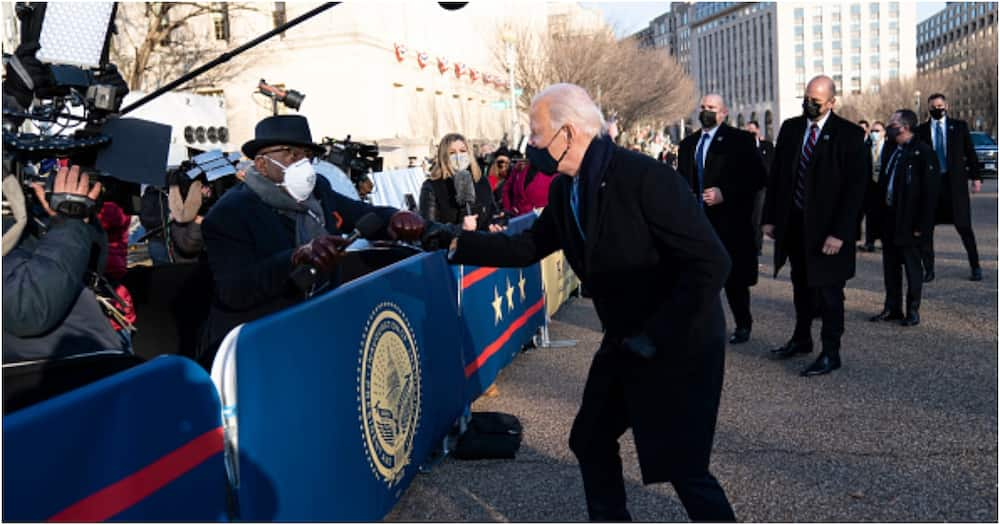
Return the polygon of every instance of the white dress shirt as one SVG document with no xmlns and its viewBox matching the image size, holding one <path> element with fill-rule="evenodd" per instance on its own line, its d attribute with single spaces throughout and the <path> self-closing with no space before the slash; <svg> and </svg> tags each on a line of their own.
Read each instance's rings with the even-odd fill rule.
<svg viewBox="0 0 1000 525">
<path fill-rule="evenodd" d="M 701 162 L 702 166 L 705 166 L 708 152 L 711 146 L 712 141 L 714 140 L 714 136 L 721 126 L 718 125 L 711 129 L 702 129 L 702 135 L 699 139 L 699 142 L 705 140 L 704 137 L 706 134 L 709 138 L 705 143 L 702 154 Z"/>
</svg>

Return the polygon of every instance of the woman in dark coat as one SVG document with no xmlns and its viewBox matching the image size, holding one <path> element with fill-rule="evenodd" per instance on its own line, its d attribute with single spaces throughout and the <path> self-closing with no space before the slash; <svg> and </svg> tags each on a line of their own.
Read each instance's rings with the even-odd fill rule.
<svg viewBox="0 0 1000 525">
<path fill-rule="evenodd" d="M 460 225 L 467 230 L 495 230 L 499 229 L 491 223 L 498 212 L 489 182 L 470 153 L 465 139 L 461 134 L 454 133 L 444 136 L 439 145 L 435 163 L 429 178 L 422 185 L 419 202 L 419 213 L 425 220 Z M 467 215 L 463 205 L 457 201 L 454 175 L 462 171 L 469 171 L 474 182 L 475 192 L 475 201 L 471 207 L 472 215 Z"/>
</svg>

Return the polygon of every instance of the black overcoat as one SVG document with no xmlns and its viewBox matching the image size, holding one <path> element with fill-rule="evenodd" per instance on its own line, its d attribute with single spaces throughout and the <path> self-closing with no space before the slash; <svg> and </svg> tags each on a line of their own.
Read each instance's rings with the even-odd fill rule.
<svg viewBox="0 0 1000 525">
<path fill-rule="evenodd" d="M 210 210 L 201 225 L 214 286 L 214 296 L 198 354 L 208 360 L 226 334 L 237 325 L 254 320 L 302 301 L 305 295 L 296 288 L 290 278 L 293 267 L 291 260 L 292 253 L 297 246 L 294 221 L 269 206 L 245 184 L 241 183 L 226 192 Z M 380 215 L 387 225 L 391 216 L 398 210 L 388 207 L 378 207 L 346 197 L 334 191 L 324 177 L 317 177 L 313 195 L 318 198 L 324 211 L 326 229 L 330 234 L 351 233 L 358 219 L 370 212 Z M 384 229 L 376 238 L 388 238 Z"/>
<path fill-rule="evenodd" d="M 673 476 L 707 471 L 722 385 L 725 343 L 725 320 L 719 295 L 730 268 L 729 257 L 703 212 L 691 196 L 691 189 L 672 168 L 647 156 L 614 146 L 606 169 L 587 179 L 586 210 L 583 219 L 586 241 L 581 238 L 569 204 L 572 178 L 562 174 L 551 183 L 548 204 L 530 229 L 515 236 L 463 231 L 452 261 L 485 266 L 519 267 L 529 265 L 560 249 L 591 294 L 607 339 L 645 333 L 653 340 L 659 352 L 635 371 L 635 377 L 625 383 L 625 395 L 644 480 L 648 483 L 669 480 Z"/>
<path fill-rule="evenodd" d="M 806 200 L 804 224 L 808 286 L 813 287 L 838 285 L 853 277 L 855 273 L 857 223 L 869 174 L 864 145 L 864 132 L 860 127 L 831 112 L 819 135 L 806 175 Z M 772 175 L 765 202 L 763 223 L 774 225 L 775 247 L 775 276 L 787 260 L 786 239 L 793 202 L 797 172 L 807 125 L 807 118 L 800 116 L 783 121 L 778 137 Z M 844 241 L 837 255 L 824 255 L 821 250 L 828 235 Z"/>
<path fill-rule="evenodd" d="M 879 208 L 884 217 L 882 221 L 882 225 L 894 225 L 893 231 L 883 231 L 883 242 L 891 242 L 900 246 L 916 244 L 919 239 L 914 236 L 914 232 L 920 232 L 921 236 L 927 237 L 933 230 L 936 193 L 936 180 L 939 175 L 937 157 L 931 147 L 914 137 L 910 144 L 901 147 L 895 170 L 896 174 L 893 183 L 893 208 L 886 207 L 886 199 L 891 174 L 887 172 L 888 164 L 896 148 L 884 147 L 881 159 L 881 172 L 877 193 Z"/>
<path fill-rule="evenodd" d="M 704 188 L 718 187 L 722 193 L 723 203 L 704 207 L 705 213 L 732 259 L 732 270 L 726 284 L 732 286 L 754 286 L 758 279 L 758 264 L 756 238 L 757 226 L 753 223 L 754 200 L 758 191 L 765 186 L 766 175 L 762 158 L 756 148 L 754 137 L 750 133 L 721 124 L 713 137 L 706 156 L 703 177 Z M 682 140 L 679 146 L 677 169 L 689 184 L 693 192 L 697 193 L 698 185 L 695 152 L 703 134 L 700 130 Z M 695 195 L 696 202 L 702 201 L 701 195 Z"/>
<path fill-rule="evenodd" d="M 972 180 L 982 180 L 978 165 L 978 160 L 966 121 L 945 117 L 946 141 L 947 173 L 936 182 L 935 189 L 939 195 L 937 199 L 936 224 L 953 224 L 957 227 L 971 228 L 971 218 L 968 182 Z M 927 121 L 916 128 L 916 135 L 933 150 L 931 123 Z"/>
</svg>

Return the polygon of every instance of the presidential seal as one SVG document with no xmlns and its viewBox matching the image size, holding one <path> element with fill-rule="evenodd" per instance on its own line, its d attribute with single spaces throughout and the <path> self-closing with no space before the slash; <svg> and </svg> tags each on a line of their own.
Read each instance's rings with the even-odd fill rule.
<svg viewBox="0 0 1000 525">
<path fill-rule="evenodd" d="M 412 330 L 403 312 L 393 303 L 381 303 L 371 313 L 364 330 L 359 359 L 358 386 L 359 415 L 366 454 L 374 475 L 391 487 L 402 479 L 405 468 L 409 463 L 419 419 L 421 402 L 420 365 L 418 349 L 412 335 Z"/>
</svg>

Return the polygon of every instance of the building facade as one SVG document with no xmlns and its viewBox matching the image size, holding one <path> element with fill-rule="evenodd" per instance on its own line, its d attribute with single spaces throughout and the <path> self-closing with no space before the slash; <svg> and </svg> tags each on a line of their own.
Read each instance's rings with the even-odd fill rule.
<svg viewBox="0 0 1000 525">
<path fill-rule="evenodd" d="M 750 120 L 758 121 L 769 139 L 775 136 L 782 121 L 801 113 L 801 101 L 806 82 L 815 75 L 826 74 L 833 78 L 840 94 L 855 94 L 878 89 L 882 82 L 916 74 L 916 6 L 909 2 L 865 2 L 836 1 L 819 3 L 793 2 L 738 2 L 672 3 L 671 10 L 683 7 L 687 23 L 677 27 L 671 49 L 680 62 L 682 57 L 702 93 L 716 92 L 723 96 L 730 109 L 730 125 L 741 126 Z M 697 111 L 692 107 L 691 123 Z"/>
<path fill-rule="evenodd" d="M 917 68 L 920 75 L 930 80 L 944 76 L 958 79 L 953 93 L 946 93 L 953 107 L 954 116 L 968 121 L 973 128 L 996 134 L 997 62 L 997 35 L 998 23 L 996 2 L 948 2 L 946 7 L 917 26 Z"/>
</svg>

